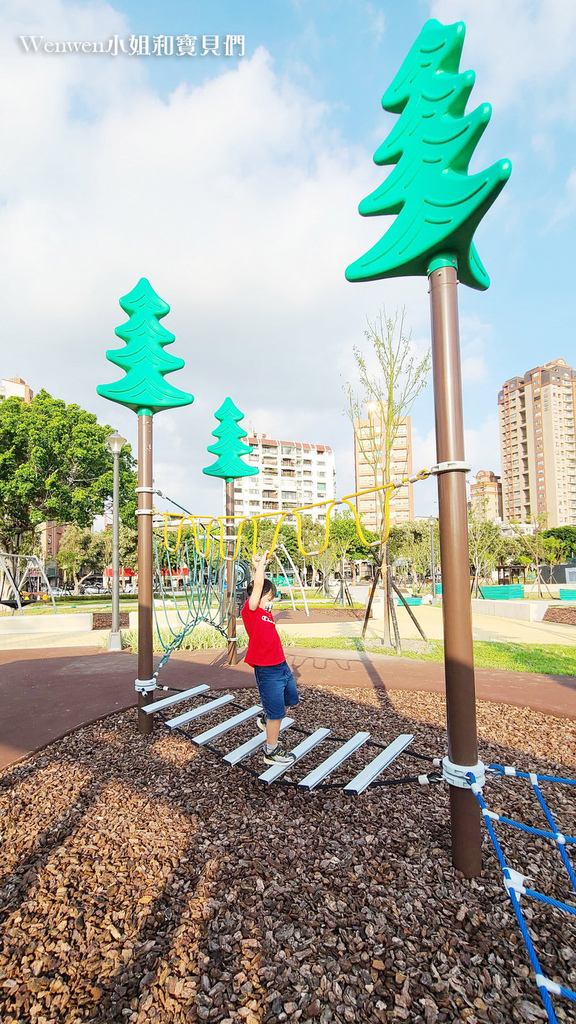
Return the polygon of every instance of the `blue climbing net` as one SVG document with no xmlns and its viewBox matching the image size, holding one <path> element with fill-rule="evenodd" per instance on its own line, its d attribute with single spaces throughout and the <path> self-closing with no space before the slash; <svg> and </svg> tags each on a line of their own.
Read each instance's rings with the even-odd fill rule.
<svg viewBox="0 0 576 1024">
<path fill-rule="evenodd" d="M 516 915 L 523 939 L 531 962 L 542 1001 L 550 1022 L 558 1022 L 550 996 L 560 996 L 576 1003 L 576 992 L 552 980 L 545 975 L 528 928 L 521 904 L 522 896 L 547 904 L 570 915 L 576 916 L 576 906 L 553 898 L 528 887 L 524 884 L 528 877 L 509 867 L 495 831 L 495 823 L 503 824 L 554 843 L 568 875 L 573 890 L 576 896 L 576 876 L 566 848 L 576 845 L 576 837 L 568 836 L 560 832 L 540 787 L 540 782 L 549 782 L 563 785 L 576 786 L 576 780 L 519 771 L 514 768 L 491 764 L 485 772 L 501 776 L 512 776 L 529 781 L 550 829 L 536 828 L 489 810 L 483 797 L 482 790 L 473 773 L 468 773 L 471 788 L 480 806 L 484 821 L 504 876 L 504 884 Z"/>
<path fill-rule="evenodd" d="M 163 668 L 173 651 L 181 647 L 186 637 L 202 622 L 212 626 L 225 637 L 229 615 L 235 604 L 235 586 L 228 594 L 226 586 L 226 560 L 220 557 L 219 544 L 206 544 L 204 553 L 199 553 L 195 545 L 183 540 L 176 551 L 171 551 L 160 535 L 154 534 L 154 547 L 156 591 L 159 599 L 154 601 L 154 618 L 157 635 L 164 652 L 155 674 Z M 236 578 L 235 562 L 233 562 L 232 579 Z"/>
</svg>

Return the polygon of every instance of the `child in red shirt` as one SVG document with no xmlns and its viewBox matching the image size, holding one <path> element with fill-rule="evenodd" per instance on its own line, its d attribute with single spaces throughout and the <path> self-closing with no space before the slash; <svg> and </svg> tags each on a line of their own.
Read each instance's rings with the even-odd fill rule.
<svg viewBox="0 0 576 1024">
<path fill-rule="evenodd" d="M 275 585 L 264 576 L 268 553 L 252 558 L 256 572 L 253 580 L 247 587 L 248 599 L 243 608 L 241 614 L 249 639 L 245 661 L 254 668 L 256 680 L 265 714 L 264 718 L 258 719 L 258 723 L 266 732 L 264 760 L 267 764 L 292 764 L 295 757 L 283 749 L 278 742 L 281 723 L 287 708 L 298 705 L 299 697 L 292 673 L 286 661 L 281 642 L 271 610 L 272 601 L 276 593 Z"/>
</svg>

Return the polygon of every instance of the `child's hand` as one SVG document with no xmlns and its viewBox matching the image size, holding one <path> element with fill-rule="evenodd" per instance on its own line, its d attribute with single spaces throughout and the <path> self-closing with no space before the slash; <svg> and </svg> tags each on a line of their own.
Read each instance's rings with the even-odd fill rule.
<svg viewBox="0 0 576 1024">
<path fill-rule="evenodd" d="M 269 556 L 269 552 L 265 552 L 264 554 L 260 555 L 257 554 L 253 556 L 252 561 L 253 565 L 256 570 L 261 566 L 265 569 Z"/>
</svg>

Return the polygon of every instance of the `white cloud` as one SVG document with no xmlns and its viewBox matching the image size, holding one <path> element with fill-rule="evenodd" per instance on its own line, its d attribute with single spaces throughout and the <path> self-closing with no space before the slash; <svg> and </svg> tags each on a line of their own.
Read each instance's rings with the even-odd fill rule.
<svg viewBox="0 0 576 1024">
<path fill-rule="evenodd" d="M 156 484 L 184 505 L 221 506 L 221 486 L 201 474 L 214 425 L 213 412 L 229 393 L 256 428 L 298 439 L 333 445 L 342 490 L 353 489 L 349 474 L 350 429 L 344 417 L 341 373 L 353 341 L 362 341 L 367 312 L 372 320 L 384 301 L 390 309 L 407 304 L 409 320 L 419 327 L 428 316 L 424 283 L 404 280 L 352 286 L 344 280 L 344 269 L 384 232 L 379 220 L 359 218 L 356 207 L 380 174 L 368 154 L 349 147 L 328 128 L 328 109 L 277 75 L 265 50 L 197 87 L 184 82 L 164 101 L 147 84 L 142 62 L 99 55 L 24 54 L 15 36 L 33 31 L 51 38 L 105 39 L 113 33 L 128 34 L 123 18 L 105 3 L 81 7 L 52 0 L 47 3 L 9 4 L 0 15 L 0 87 L 12 104 L 4 104 L 1 125 L 6 155 L 0 175 L 0 272 L 3 282 L 3 330 L 10 342 L 3 359 L 2 376 L 19 375 L 69 401 L 77 401 L 135 441 L 136 417 L 96 396 L 95 385 L 118 379 L 119 371 L 105 360 L 105 349 L 122 347 L 112 331 L 126 318 L 116 303 L 144 275 L 173 309 L 164 322 L 177 336 L 172 351 L 187 361 L 172 382 L 197 396 L 193 406 L 156 417 Z M 89 118 L 79 118 L 73 111 L 79 95 L 89 107 Z"/>
<path fill-rule="evenodd" d="M 566 182 L 564 193 L 561 199 L 557 204 L 550 223 L 551 227 L 560 223 L 573 216 L 576 212 L 576 169 L 572 169 Z"/>
<path fill-rule="evenodd" d="M 471 103 L 488 100 L 498 109 L 507 106 L 518 106 L 526 109 L 534 117 L 536 105 L 539 120 L 545 121 L 576 116 L 576 85 L 574 73 L 576 61 L 576 6 L 572 0 L 485 0 L 481 3 L 471 0 L 433 0 L 430 14 L 446 24 L 464 19 L 467 29 L 461 69 L 472 67 L 478 74 L 478 84 L 471 97 Z"/>
</svg>

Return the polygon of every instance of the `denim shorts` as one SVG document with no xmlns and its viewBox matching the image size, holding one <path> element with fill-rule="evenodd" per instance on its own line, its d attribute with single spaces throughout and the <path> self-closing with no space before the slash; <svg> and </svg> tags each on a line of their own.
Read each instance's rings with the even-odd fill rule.
<svg viewBox="0 0 576 1024">
<path fill-rule="evenodd" d="M 254 666 L 255 674 L 261 701 L 267 718 L 271 720 L 280 720 L 285 716 L 286 706 L 293 707 L 299 703 L 299 697 L 292 672 L 286 661 L 277 665 L 269 666 Z"/>
</svg>

